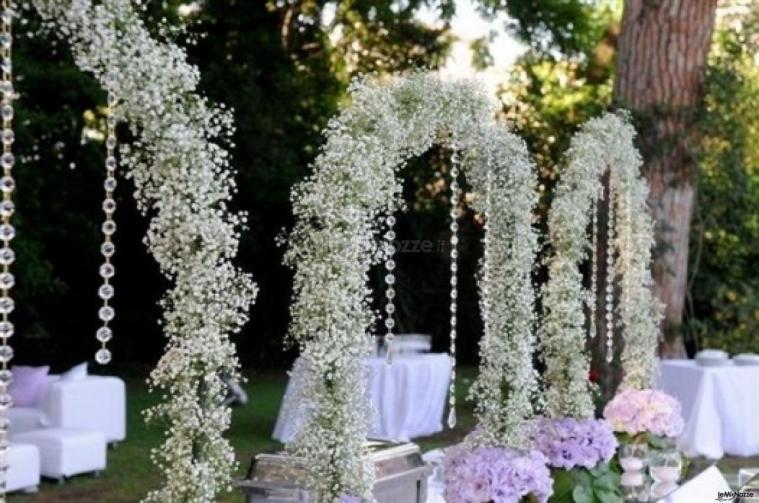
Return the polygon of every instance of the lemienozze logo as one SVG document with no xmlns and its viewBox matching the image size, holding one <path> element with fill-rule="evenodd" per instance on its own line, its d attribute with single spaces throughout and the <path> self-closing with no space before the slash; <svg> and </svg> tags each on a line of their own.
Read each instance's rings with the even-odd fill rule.
<svg viewBox="0 0 759 503">
<path fill-rule="evenodd" d="M 750 491 L 746 492 L 728 491 L 723 492 L 718 492 L 717 496 L 716 501 L 721 502 L 733 502 L 741 498 L 754 498 L 755 496 L 754 492 Z"/>
</svg>

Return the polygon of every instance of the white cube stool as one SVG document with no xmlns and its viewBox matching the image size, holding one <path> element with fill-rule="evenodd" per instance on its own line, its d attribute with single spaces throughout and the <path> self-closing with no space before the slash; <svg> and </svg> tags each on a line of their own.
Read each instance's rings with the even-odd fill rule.
<svg viewBox="0 0 759 503">
<path fill-rule="evenodd" d="M 40 481 L 40 456 L 38 448 L 32 444 L 23 444 L 13 442 L 8 449 L 8 463 L 9 467 L 6 476 L 6 491 L 9 492 L 21 490 L 28 492 L 36 492 Z"/>
<path fill-rule="evenodd" d="M 31 444 L 36 445 L 40 453 L 40 470 L 42 476 L 62 481 L 67 477 L 83 473 L 98 472 L 106 468 L 106 441 L 105 436 L 102 432 L 67 428 L 51 428 L 19 434 L 13 437 L 14 442 Z"/>
</svg>

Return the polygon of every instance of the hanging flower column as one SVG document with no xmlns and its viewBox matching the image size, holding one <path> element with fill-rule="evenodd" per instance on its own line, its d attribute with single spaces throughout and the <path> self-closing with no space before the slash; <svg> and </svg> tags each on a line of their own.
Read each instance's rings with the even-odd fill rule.
<svg viewBox="0 0 759 503">
<path fill-rule="evenodd" d="M 231 113 L 212 106 L 197 93 L 199 74 L 179 46 L 152 38 L 130 0 L 32 0 L 33 4 L 49 27 L 70 43 L 77 66 L 93 75 L 119 99 L 119 116 L 130 126 L 135 139 L 129 151 L 122 151 L 122 163 L 135 183 L 138 208 L 151 218 L 146 242 L 162 271 L 173 285 L 164 298 L 164 332 L 168 339 L 166 351 L 151 376 L 151 386 L 162 390 L 163 402 L 148 411 L 147 418 L 160 418 L 168 423 L 162 447 L 153 450 L 153 459 L 163 477 L 162 485 L 148 495 L 145 501 L 167 503 L 212 503 L 221 492 L 231 489 L 231 477 L 236 465 L 233 449 L 223 435 L 230 425 L 231 413 L 222 403 L 225 391 L 222 375 L 238 376 L 238 360 L 228 336 L 243 327 L 256 292 L 251 277 L 241 272 L 231 263 L 236 254 L 243 215 L 228 211 L 227 205 L 235 189 L 227 151 L 217 140 L 228 139 L 233 129 Z"/>
</svg>

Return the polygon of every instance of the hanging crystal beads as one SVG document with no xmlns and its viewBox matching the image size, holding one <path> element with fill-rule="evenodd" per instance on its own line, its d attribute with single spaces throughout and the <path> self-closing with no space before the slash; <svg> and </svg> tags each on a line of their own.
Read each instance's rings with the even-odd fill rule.
<svg viewBox="0 0 759 503">
<path fill-rule="evenodd" d="M 591 274 L 589 298 L 589 336 L 592 340 L 597 334 L 596 318 L 597 312 L 598 266 L 597 262 L 598 246 L 598 221 L 599 199 L 604 195 L 600 192 L 591 204 L 591 246 L 590 250 L 591 270 Z"/>
<path fill-rule="evenodd" d="M 11 248 L 11 242 L 15 235 L 15 230 L 11 223 L 14 207 L 12 200 L 15 184 L 12 174 L 15 160 L 12 150 L 15 136 L 12 129 L 12 121 L 14 113 L 13 104 L 15 97 L 12 74 L 12 24 L 14 13 L 12 9 L 12 0 L 2 0 L 2 12 L 0 16 L 0 34 L 1 84 L 2 101 L 0 105 L 0 114 L 2 122 L 2 155 L 0 159 L 3 174 L 0 184 L 2 199 L 0 206 L 0 240 L 2 244 L 0 250 L 0 469 L 0 501 L 4 503 L 8 463 L 8 429 L 9 421 L 6 415 L 7 409 L 12 406 L 12 398 L 8 391 L 13 377 L 8 367 L 14 351 L 9 344 L 9 339 L 14 333 L 14 327 L 9 317 L 14 308 L 14 303 L 9 293 L 16 281 L 9 269 L 15 259 L 15 254 Z"/>
<path fill-rule="evenodd" d="M 451 378 L 449 386 L 449 413 L 447 421 L 448 427 L 452 429 L 456 426 L 456 398 L 455 394 L 456 372 L 456 349 L 457 327 L 457 303 L 458 291 L 457 287 L 458 277 L 458 244 L 459 240 L 458 207 L 461 196 L 461 190 L 458 182 L 459 174 L 459 151 L 454 145 L 451 160 L 450 205 L 450 267 L 451 271 L 450 282 L 450 340 Z"/>
<path fill-rule="evenodd" d="M 608 199 L 607 228 L 606 265 L 605 300 L 606 340 L 607 350 L 606 359 L 608 363 L 612 363 L 614 356 L 613 352 L 614 330 L 614 304 L 615 260 L 615 248 L 616 244 L 615 233 L 615 198 L 612 186 L 611 175 L 609 178 Z"/>
<path fill-rule="evenodd" d="M 387 247 L 387 253 L 385 263 L 385 283 L 386 287 L 385 292 L 386 301 L 385 306 L 385 318 L 384 323 L 386 331 L 384 338 L 386 354 L 385 363 L 392 366 L 393 360 L 392 342 L 394 338 L 394 334 L 393 330 L 395 326 L 394 314 L 395 312 L 395 274 L 394 272 L 396 265 L 394 258 L 396 250 L 395 243 L 396 238 L 395 227 L 396 219 L 394 215 L 389 215 L 386 219 L 387 230 L 384 236 L 385 243 Z"/>
<path fill-rule="evenodd" d="M 102 324 L 95 334 L 101 346 L 95 355 L 95 360 L 102 365 L 108 364 L 112 360 L 112 355 L 107 345 L 114 335 L 109 325 L 115 316 L 114 308 L 110 304 L 114 294 L 114 289 L 111 283 L 115 270 L 111 260 L 115 250 L 113 235 L 116 231 L 116 224 L 113 218 L 116 207 L 114 192 L 116 185 L 115 171 L 117 167 L 116 150 L 117 146 L 116 129 L 117 121 L 114 111 L 118 101 L 113 91 L 116 76 L 109 74 L 106 78 L 106 87 L 108 91 L 108 106 L 105 167 L 106 171 L 106 179 L 104 183 L 105 196 L 102 207 L 105 217 L 102 227 L 104 241 L 100 248 L 105 262 L 99 267 L 99 273 L 103 281 L 98 290 L 98 295 L 103 304 L 97 313 Z"/>
</svg>

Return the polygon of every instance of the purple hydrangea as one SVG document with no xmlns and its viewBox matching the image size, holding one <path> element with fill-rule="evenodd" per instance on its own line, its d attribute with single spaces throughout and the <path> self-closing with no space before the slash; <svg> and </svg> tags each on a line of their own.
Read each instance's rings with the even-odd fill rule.
<svg viewBox="0 0 759 503">
<path fill-rule="evenodd" d="M 619 392 L 606 406 L 604 410 L 604 416 L 611 424 L 616 431 L 634 435 L 646 432 L 657 436 L 673 438 L 680 435 L 684 427 L 680 404 L 677 399 L 659 390 L 647 389 L 626 389 Z"/>
<path fill-rule="evenodd" d="M 533 447 L 545 455 L 550 466 L 569 470 L 576 467 L 592 469 L 602 462 L 611 460 L 616 450 L 618 444 L 611 425 L 606 420 L 564 418 L 556 419 L 542 418 L 536 421 Z"/>
<path fill-rule="evenodd" d="M 546 503 L 553 490 L 553 482 L 546 464 L 547 459 L 538 451 L 524 452 L 509 448 L 483 447 L 471 449 L 461 446 L 456 446 L 447 450 L 443 465 L 446 480 L 445 501 L 449 503 L 517 503 L 530 494 L 540 503 Z"/>
</svg>

